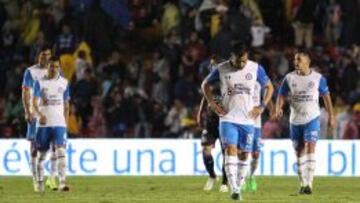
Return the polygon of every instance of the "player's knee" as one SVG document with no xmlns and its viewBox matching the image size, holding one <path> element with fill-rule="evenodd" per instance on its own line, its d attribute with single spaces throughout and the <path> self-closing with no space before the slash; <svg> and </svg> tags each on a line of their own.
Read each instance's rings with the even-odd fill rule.
<svg viewBox="0 0 360 203">
<path fill-rule="evenodd" d="M 253 152 L 252 154 L 252 158 L 256 160 L 258 160 L 260 155 L 260 153 L 258 152 Z"/>
<path fill-rule="evenodd" d="M 31 150 L 31 156 L 32 158 L 36 158 L 37 156 L 37 150 Z"/>
<path fill-rule="evenodd" d="M 65 148 L 63 147 L 56 147 L 55 153 L 57 158 L 61 158 L 65 157 Z"/>
<path fill-rule="evenodd" d="M 312 142 L 306 142 L 305 145 L 306 153 L 314 153 L 315 152 L 315 148 L 316 144 Z"/>
<path fill-rule="evenodd" d="M 212 147 L 213 146 L 203 146 L 203 154 L 206 155 L 211 155 Z"/>
<path fill-rule="evenodd" d="M 240 160 L 244 161 L 248 159 L 248 154 L 250 153 L 243 151 L 239 153 L 238 156 Z"/>
<path fill-rule="evenodd" d="M 236 145 L 228 145 L 225 150 L 227 155 L 237 155 L 237 149 Z"/>
<path fill-rule="evenodd" d="M 40 162 L 45 160 L 46 156 L 46 152 L 42 151 L 38 152 L 38 158 Z"/>
</svg>

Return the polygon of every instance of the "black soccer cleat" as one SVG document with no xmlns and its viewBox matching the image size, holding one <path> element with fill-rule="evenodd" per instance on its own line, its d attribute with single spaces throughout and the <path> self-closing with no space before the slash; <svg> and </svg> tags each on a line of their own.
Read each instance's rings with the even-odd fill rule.
<svg viewBox="0 0 360 203">
<path fill-rule="evenodd" d="M 301 186 L 299 190 L 299 194 L 305 194 L 304 189 L 305 191 L 305 187 L 303 186 Z"/>
<path fill-rule="evenodd" d="M 304 189 L 304 194 L 311 195 L 312 194 L 312 190 L 310 186 L 306 186 Z"/>
<path fill-rule="evenodd" d="M 231 197 L 231 199 L 239 201 L 240 199 L 241 201 L 240 197 L 240 194 L 238 193 L 232 193 L 230 197 Z"/>
</svg>

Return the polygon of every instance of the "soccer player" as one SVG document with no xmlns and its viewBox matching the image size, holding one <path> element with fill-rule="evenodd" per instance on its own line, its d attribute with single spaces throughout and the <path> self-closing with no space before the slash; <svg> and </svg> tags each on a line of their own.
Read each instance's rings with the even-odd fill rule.
<svg viewBox="0 0 360 203">
<path fill-rule="evenodd" d="M 68 81 L 60 75 L 60 63 L 58 59 L 52 57 L 48 64 L 47 73 L 45 77 L 34 84 L 33 103 L 35 113 L 39 118 L 37 121 L 37 127 L 35 139 L 37 153 L 38 153 L 36 165 L 36 169 L 37 187 L 38 191 L 43 192 L 44 190 L 44 184 L 43 180 L 44 176 L 44 162 L 47 152 L 50 147 L 50 143 L 54 145 L 57 161 L 59 181 L 60 185 L 59 187 L 60 191 L 69 191 L 69 188 L 66 184 L 66 167 L 65 152 L 67 133 L 66 121 L 69 113 L 69 88 Z"/>
<path fill-rule="evenodd" d="M 320 122 L 319 118 L 320 114 L 319 99 L 319 94 L 323 98 L 329 117 L 328 123 L 330 128 L 334 127 L 335 123 L 335 119 L 330 94 L 326 80 L 321 74 L 310 68 L 310 58 L 307 53 L 300 51 L 294 56 L 295 71 L 288 73 L 285 77 L 279 90 L 276 105 L 276 117 L 280 119 L 283 115 L 283 106 L 287 97 L 289 98 L 290 108 L 290 134 L 296 154 L 297 159 L 298 173 L 300 184 L 299 194 L 312 194 L 312 190 L 315 167 L 315 149 L 316 143 L 319 137 L 320 129 Z"/>
<path fill-rule="evenodd" d="M 213 188 L 216 181 L 216 175 L 214 169 L 214 161 L 213 157 L 211 153 L 212 150 L 215 146 L 216 141 L 219 137 L 219 129 L 218 131 L 219 123 L 219 118 L 217 114 L 213 112 L 210 108 L 206 108 L 207 104 L 205 98 L 202 98 L 197 116 L 197 123 L 202 127 L 203 123 L 202 116 L 204 109 L 206 109 L 206 114 L 205 125 L 201 137 L 202 150 L 203 160 L 205 167 L 209 175 L 209 177 L 204 187 L 204 191 L 211 191 Z M 224 162 L 225 158 L 224 149 L 220 141 L 223 156 L 222 177 L 222 183 L 220 187 L 220 192 L 228 192 L 227 180 L 225 171 L 224 166 Z M 209 67 L 210 71 L 215 67 L 215 56 L 211 60 Z M 217 86 L 213 91 L 219 98 L 221 95 L 220 90 Z"/>
<path fill-rule="evenodd" d="M 207 101 L 220 118 L 220 125 L 219 127 L 220 137 L 225 147 L 225 169 L 231 191 L 231 198 L 235 200 L 241 200 L 240 188 L 244 185 L 248 166 L 248 154 L 251 150 L 254 133 L 254 119 L 260 115 L 270 100 L 273 92 L 273 87 L 262 66 L 255 62 L 248 59 L 248 55 L 246 47 L 240 44 L 235 44 L 232 50 L 232 54 L 231 59 L 222 63 L 203 81 L 202 90 Z M 264 89 L 264 98 L 262 104 L 258 106 L 254 106 L 253 95 L 256 82 L 260 83 L 262 89 Z M 221 92 L 223 97 L 220 104 L 216 101 L 211 90 L 211 86 L 216 82 L 220 82 Z"/>
<path fill-rule="evenodd" d="M 35 157 L 37 156 L 34 143 L 37 117 L 35 116 L 33 111 L 32 102 L 33 86 L 36 81 L 44 77 L 47 71 L 46 68 L 48 61 L 51 56 L 51 52 L 49 47 L 44 46 L 40 51 L 37 59 L 38 63 L 32 66 L 28 67 L 25 71 L 23 79 L 22 88 L 22 100 L 24 108 L 25 114 L 25 118 L 27 122 L 27 130 L 26 137 L 30 142 L 30 150 L 31 154 L 30 161 L 30 167 L 33 178 L 34 191 L 36 188 L 35 161 Z M 52 152 L 51 154 L 51 163 L 50 176 L 47 181 L 47 185 L 52 189 L 56 189 L 57 185 L 55 180 L 56 174 L 56 158 Z"/>
</svg>

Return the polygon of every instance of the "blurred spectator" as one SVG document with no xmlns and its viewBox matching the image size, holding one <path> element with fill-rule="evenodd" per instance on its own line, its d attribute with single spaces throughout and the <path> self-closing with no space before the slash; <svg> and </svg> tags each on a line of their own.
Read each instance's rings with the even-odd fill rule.
<svg viewBox="0 0 360 203">
<path fill-rule="evenodd" d="M 194 105 L 199 102 L 196 102 L 199 96 L 197 90 L 199 86 L 195 84 L 194 79 L 194 75 L 192 74 L 188 74 L 183 76 L 185 77 L 181 79 L 175 84 L 174 94 L 176 99 L 179 99 L 186 107 L 190 107 L 194 106 Z"/>
<path fill-rule="evenodd" d="M 315 10 L 317 5 L 317 1 L 315 0 L 303 0 L 302 4 L 301 4 L 296 13 L 293 25 L 295 37 L 295 45 L 299 47 L 300 47 L 304 46 L 308 48 L 312 47 L 313 43 L 313 23 L 315 19 Z"/>
<path fill-rule="evenodd" d="M 75 67 L 76 65 L 76 81 L 79 81 L 83 79 L 85 74 L 85 71 L 88 67 L 89 69 L 89 64 L 87 62 L 85 58 L 86 57 L 85 52 L 81 50 L 78 54 L 78 58 L 76 58 Z"/>
<path fill-rule="evenodd" d="M 97 81 L 93 78 L 92 73 L 92 72 L 88 67 L 85 71 L 84 78 L 76 83 L 75 84 L 73 88 L 73 100 L 76 105 L 85 126 L 87 125 L 88 119 L 88 115 L 90 115 L 92 105 L 91 107 L 90 102 L 91 102 L 90 98 L 91 98 L 97 94 Z"/>
<path fill-rule="evenodd" d="M 282 132 L 281 127 L 278 121 L 272 120 L 267 120 L 263 125 L 262 133 L 263 139 L 269 139 L 280 138 Z"/>
<path fill-rule="evenodd" d="M 134 130 L 134 137 L 138 138 L 142 137 L 149 138 L 151 137 L 151 132 L 152 128 L 151 124 L 152 116 L 155 112 L 152 112 L 152 110 L 151 103 L 147 102 L 145 98 L 141 97 L 140 95 L 136 95 L 134 99 L 135 104 L 137 108 L 136 109 L 137 122 L 136 122 Z"/>
<path fill-rule="evenodd" d="M 87 128 L 89 129 L 89 133 L 88 136 L 91 137 L 103 137 L 107 135 L 107 129 L 106 122 L 102 105 L 101 97 L 97 96 L 93 96 L 92 98 L 91 96 L 91 102 L 92 112 L 89 118 L 89 123 L 88 121 Z"/>
<path fill-rule="evenodd" d="M 269 33 L 270 32 L 270 28 L 264 25 L 262 25 L 260 20 L 259 19 L 255 19 L 252 26 L 251 27 L 251 31 L 252 41 L 251 46 L 254 47 L 260 47 L 264 45 L 265 41 L 265 35 Z"/>
<path fill-rule="evenodd" d="M 71 30 L 71 28 L 68 24 L 64 24 L 62 27 L 62 33 L 59 35 L 58 35 L 54 45 L 54 53 L 56 53 L 56 55 L 68 54 L 72 54 L 75 50 L 76 46 L 76 39 L 74 35 Z"/>
<path fill-rule="evenodd" d="M 180 22 L 180 15 L 179 10 L 177 6 L 173 0 L 169 0 L 164 6 L 164 12 L 162 18 L 161 25 L 162 23 L 162 31 L 164 36 L 166 36 L 169 32 L 175 28 L 177 28 Z"/>
<path fill-rule="evenodd" d="M 163 135 L 167 138 L 173 138 L 177 137 L 181 134 L 183 129 L 181 123 L 181 121 L 187 117 L 188 112 L 186 108 L 182 102 L 180 100 L 176 99 L 174 102 L 174 104 L 171 108 L 167 115 L 164 123 L 167 128 L 169 129 L 168 132 Z"/>
<path fill-rule="evenodd" d="M 21 39 L 25 46 L 31 46 L 34 41 L 35 41 L 37 36 L 40 29 L 40 24 L 39 11 L 37 10 L 33 10 L 32 13 L 31 17 L 28 22 L 25 23 L 24 31 L 21 34 Z"/>
<path fill-rule="evenodd" d="M 345 131 L 343 137 L 343 139 L 360 139 L 360 103 L 358 103 L 354 105 L 353 110 L 350 121 L 349 120 L 345 127 Z"/>
<path fill-rule="evenodd" d="M 342 26 L 342 22 L 341 18 L 342 12 L 340 5 L 337 2 L 337 0 L 332 0 L 328 1 L 330 2 L 327 8 L 326 25 L 326 32 L 325 30 L 327 42 L 331 45 L 336 45 L 340 37 L 341 33 Z"/>
<path fill-rule="evenodd" d="M 81 133 L 82 125 L 82 121 L 80 116 L 78 112 L 74 103 L 70 103 L 70 108 L 68 120 L 67 124 L 68 128 L 68 132 L 70 137 L 80 137 Z"/>
</svg>

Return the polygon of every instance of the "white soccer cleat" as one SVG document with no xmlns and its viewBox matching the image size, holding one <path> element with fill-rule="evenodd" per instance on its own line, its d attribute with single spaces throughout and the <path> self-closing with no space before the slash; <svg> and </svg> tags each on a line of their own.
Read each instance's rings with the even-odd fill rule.
<svg viewBox="0 0 360 203">
<path fill-rule="evenodd" d="M 219 191 L 223 193 L 228 193 L 229 191 L 229 189 L 227 185 L 226 184 L 222 184 L 220 187 Z"/>
<path fill-rule="evenodd" d="M 36 187 L 34 187 L 34 191 L 37 192 L 41 192 L 41 193 L 45 192 L 45 186 L 43 181 L 38 181 L 36 185 Z"/>
<path fill-rule="evenodd" d="M 216 181 L 216 178 L 213 178 L 209 177 L 204 187 L 204 191 L 211 191 L 213 188 Z"/>
</svg>

